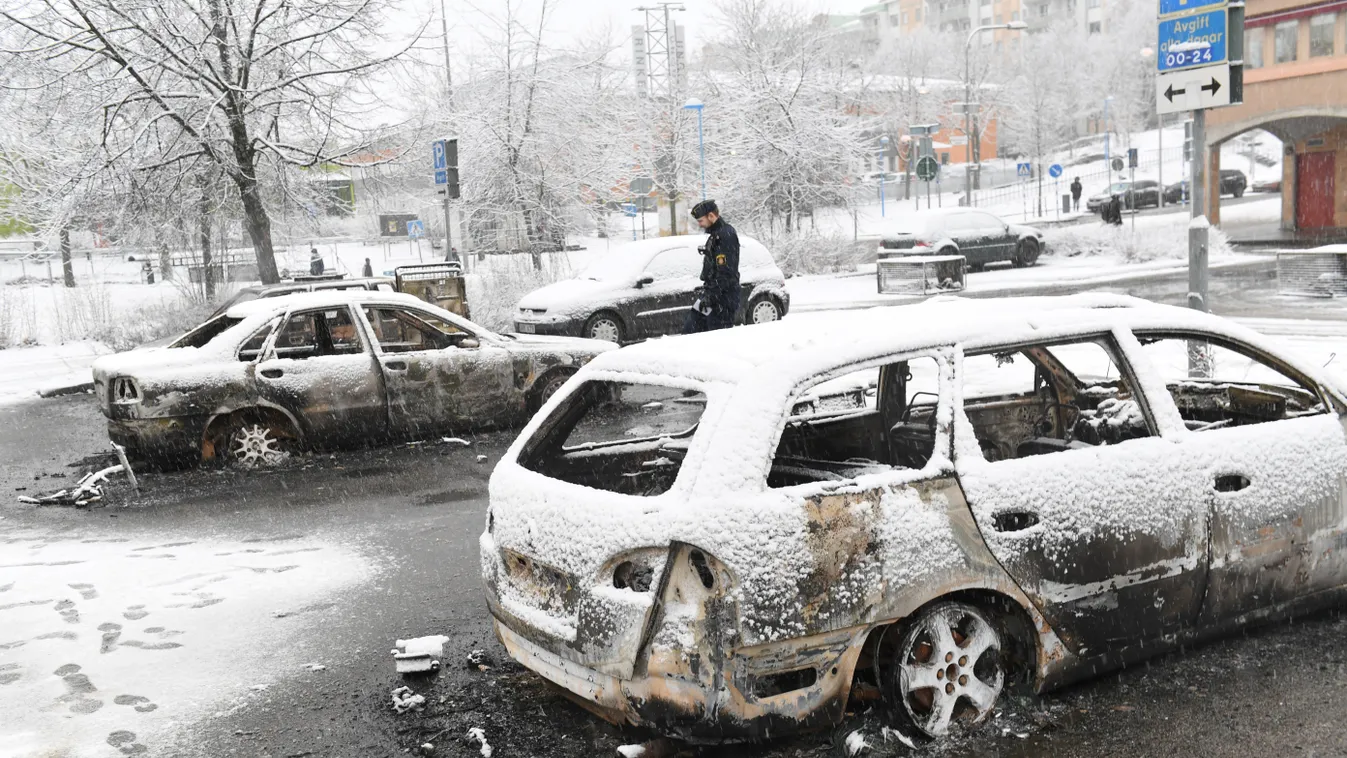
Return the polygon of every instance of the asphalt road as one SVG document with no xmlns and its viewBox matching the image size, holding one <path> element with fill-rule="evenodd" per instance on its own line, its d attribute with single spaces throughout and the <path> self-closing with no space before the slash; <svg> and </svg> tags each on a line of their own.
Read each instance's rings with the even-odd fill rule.
<svg viewBox="0 0 1347 758">
<path fill-rule="evenodd" d="M 0 407 L 0 549 L 15 551 L 31 540 L 174 539 L 191 534 L 251 543 L 315 537 L 356 549 L 372 567 L 365 579 L 296 621 L 289 645 L 305 647 L 327 664 L 324 671 L 277 674 L 270 686 L 194 722 L 178 725 L 171 740 L 148 744 L 145 754 L 183 756 L 396 756 L 431 742 L 433 755 L 476 756 L 480 752 L 459 739 L 470 727 L 481 727 L 499 757 L 613 755 L 616 746 L 646 738 L 601 723 L 565 700 L 536 677 L 508 660 L 492 636 L 479 585 L 476 538 L 482 528 L 488 473 L 513 435 L 500 433 L 472 437 L 470 446 L 434 444 L 306 457 L 276 472 L 253 474 L 216 470 L 141 473 L 141 494 L 119 483 L 110 489 L 106 507 L 86 510 L 16 505 L 12 495 L 47 489 L 107 460 L 101 418 L 87 395 Z M 1325 613 L 1166 657 L 1046 696 L 1012 698 L 988 726 L 920 751 L 932 755 L 1062 756 L 1154 756 L 1347 755 L 1347 618 Z M 852 730 L 861 729 L 872 746 L 867 755 L 906 755 L 910 750 L 881 738 L 882 713 L 861 711 L 836 731 L 761 744 L 694 751 L 707 756 L 840 756 L 839 742 Z M 395 639 L 433 633 L 448 635 L 444 669 L 438 676 L 406 682 L 429 699 L 423 711 L 396 716 L 389 706 L 389 691 L 405 682 L 394 674 L 389 651 Z M 129 754 L 130 743 L 116 731 L 108 736 L 107 755 Z M 1248 282 L 1225 282 L 1221 289 L 1257 301 Z M 485 669 L 465 663 L 469 651 L 486 651 Z M 4 754 L 6 726 L 0 725 L 0 755 Z"/>
</svg>

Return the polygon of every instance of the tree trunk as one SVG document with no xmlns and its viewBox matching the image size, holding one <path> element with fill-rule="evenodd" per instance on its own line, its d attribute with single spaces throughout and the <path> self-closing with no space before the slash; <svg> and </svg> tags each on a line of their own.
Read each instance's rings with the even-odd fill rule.
<svg viewBox="0 0 1347 758">
<path fill-rule="evenodd" d="M 208 197 L 205 193 L 203 185 L 203 192 L 200 202 L 200 237 L 202 268 L 202 279 L 205 298 L 209 303 L 214 297 L 213 265 L 211 247 L 210 206 Z"/>
<path fill-rule="evenodd" d="M 260 197 L 260 184 L 249 175 L 235 180 L 238 185 L 245 214 L 245 225 L 254 247 L 261 283 L 272 284 L 279 282 L 279 276 L 274 256 L 269 216 Z"/>
<path fill-rule="evenodd" d="M 72 288 L 76 286 L 73 271 L 73 265 L 71 255 L 71 248 L 69 232 L 68 228 L 63 227 L 60 231 L 60 248 L 63 270 L 64 286 L 68 288 Z"/>
</svg>

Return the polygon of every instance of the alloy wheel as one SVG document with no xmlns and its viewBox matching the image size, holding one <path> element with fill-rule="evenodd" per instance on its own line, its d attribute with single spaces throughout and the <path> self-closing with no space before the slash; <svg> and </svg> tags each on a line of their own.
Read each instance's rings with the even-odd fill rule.
<svg viewBox="0 0 1347 758">
<path fill-rule="evenodd" d="M 771 299 L 765 298 L 755 303 L 751 312 L 751 323 L 756 324 L 768 323 L 780 320 L 780 312 L 776 304 Z"/>
<path fill-rule="evenodd" d="M 949 602 L 935 605 L 924 611 L 910 623 L 902 640 L 897 675 L 897 695 L 900 707 L 913 725 L 930 738 L 946 735 L 955 722 L 979 723 L 990 715 L 1004 687 L 1005 674 L 1001 660 L 1002 639 L 995 627 L 982 611 L 964 603 Z"/>
<path fill-rule="evenodd" d="M 289 453 L 282 449 L 280 439 L 271 427 L 260 423 L 247 423 L 238 427 L 229 438 L 229 452 L 231 461 L 244 468 L 255 468 L 276 466 L 288 459 Z"/>
</svg>

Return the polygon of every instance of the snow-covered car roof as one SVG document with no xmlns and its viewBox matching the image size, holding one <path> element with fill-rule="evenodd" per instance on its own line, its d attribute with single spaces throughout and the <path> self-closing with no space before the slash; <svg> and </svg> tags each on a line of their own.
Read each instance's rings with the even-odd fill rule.
<svg viewBox="0 0 1347 758">
<path fill-rule="evenodd" d="M 759 376 L 798 383 L 837 367 L 890 354 L 959 344 L 967 351 L 1013 342 L 1060 338 L 1119 329 L 1195 329 L 1229 336 L 1276 354 L 1280 352 L 1255 332 L 1218 317 L 1192 310 L 1120 295 L 1088 294 L 1075 296 L 995 299 L 935 298 L 919 304 L 798 316 L 774 323 L 651 341 L 597 357 L 583 372 L 642 374 L 657 381 L 659 376 L 736 384 Z M 1310 367 L 1297 367 L 1326 386 L 1333 386 Z"/>
<path fill-rule="evenodd" d="M 313 307 L 317 308 L 370 301 L 393 302 L 424 307 L 435 307 L 409 294 L 358 289 L 350 290 L 323 290 L 311 292 L 303 292 L 267 298 L 261 298 L 240 303 L 230 307 L 226 314 L 230 318 L 246 319 L 255 315 L 279 314 L 291 308 Z"/>
</svg>

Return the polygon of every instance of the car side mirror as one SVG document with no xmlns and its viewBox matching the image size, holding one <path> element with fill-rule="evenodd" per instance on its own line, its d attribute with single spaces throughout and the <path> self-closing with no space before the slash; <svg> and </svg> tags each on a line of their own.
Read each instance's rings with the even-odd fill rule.
<svg viewBox="0 0 1347 758">
<path fill-rule="evenodd" d="M 635 288 L 642 288 L 647 285 L 651 284 L 655 281 L 653 276 L 647 275 L 638 279 L 635 283 Z"/>
<path fill-rule="evenodd" d="M 479 348 L 481 343 L 477 338 L 466 335 L 452 338 L 452 346 L 464 349 L 474 349 Z"/>
</svg>

